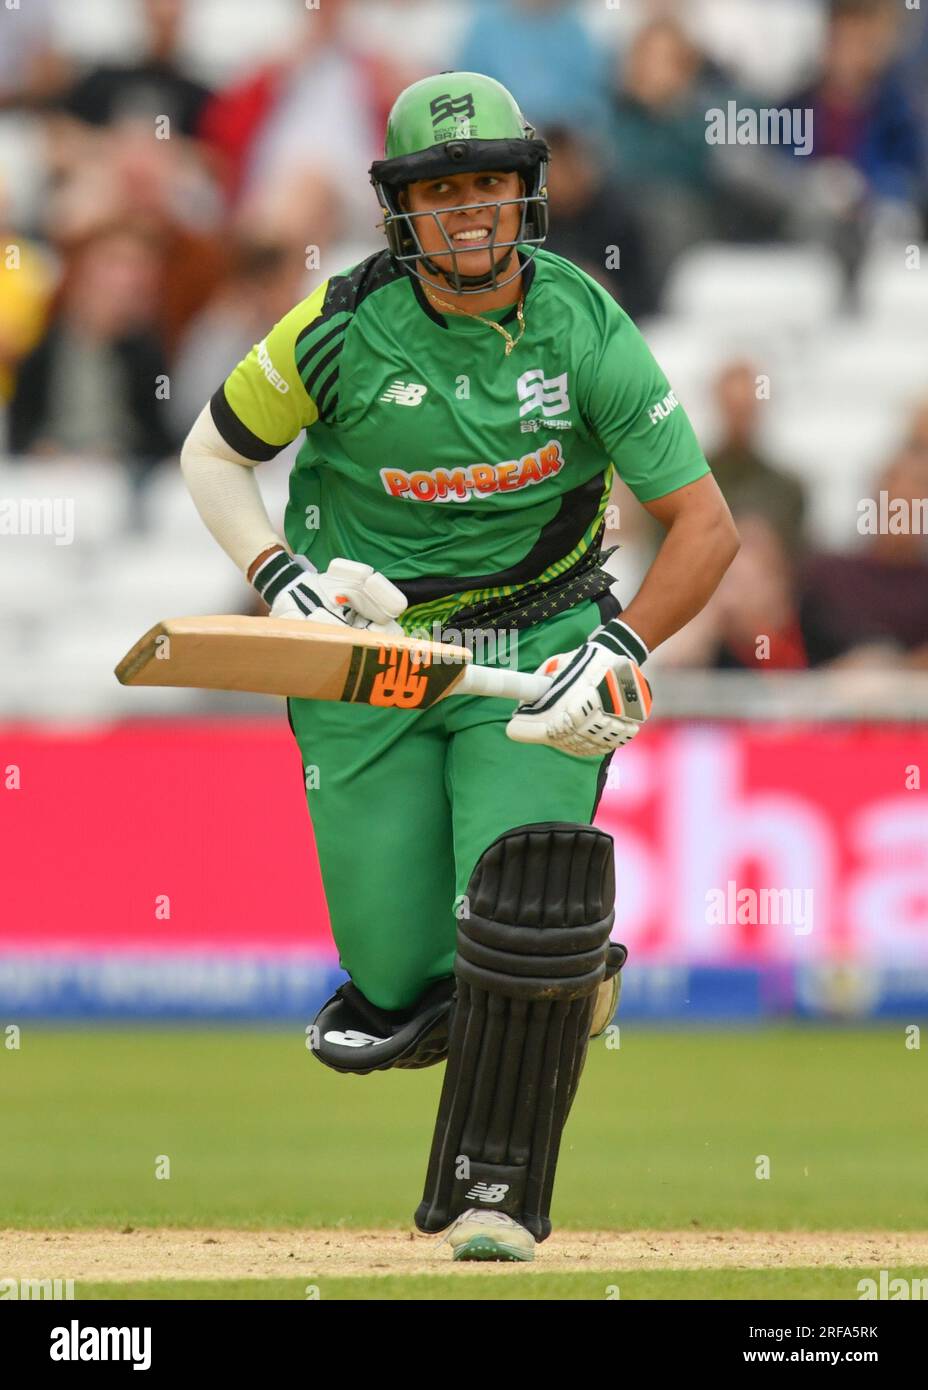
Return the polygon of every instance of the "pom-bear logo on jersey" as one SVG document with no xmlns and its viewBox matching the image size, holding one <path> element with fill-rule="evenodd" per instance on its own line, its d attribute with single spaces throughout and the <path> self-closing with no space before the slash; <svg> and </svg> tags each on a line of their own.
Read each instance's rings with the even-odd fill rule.
<svg viewBox="0 0 928 1390">
<path fill-rule="evenodd" d="M 517 380 L 517 389 L 520 401 L 520 418 L 536 408 L 540 408 L 545 418 L 561 415 L 570 409 L 566 372 L 557 377 L 547 379 L 541 369 L 530 369 L 522 374 Z"/>
<path fill-rule="evenodd" d="M 561 470 L 565 462 L 559 441 L 551 440 L 543 446 L 518 460 L 510 460 L 498 464 L 478 463 L 461 467 L 411 471 L 395 468 L 384 468 L 379 472 L 385 489 L 393 497 L 432 503 L 469 500 L 473 496 L 485 496 L 493 493 L 514 491 L 543 481 Z"/>
</svg>

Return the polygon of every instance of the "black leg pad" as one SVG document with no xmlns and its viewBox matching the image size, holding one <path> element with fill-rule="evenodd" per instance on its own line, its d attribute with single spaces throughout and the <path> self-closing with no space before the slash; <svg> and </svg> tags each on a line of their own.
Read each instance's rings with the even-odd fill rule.
<svg viewBox="0 0 928 1390">
<path fill-rule="evenodd" d="M 515 828 L 495 840 L 477 862 L 468 887 L 468 914 L 458 923 L 457 998 L 452 1017 L 448 1059 L 423 1198 L 414 1218 L 420 1231 L 440 1232 L 466 1208 L 483 1206 L 515 1217 L 541 1241 L 550 1233 L 549 1211 L 561 1135 L 583 1066 L 596 991 L 617 959 L 608 948 L 614 913 L 613 840 L 606 833 L 588 825 L 546 823 Z"/>
</svg>

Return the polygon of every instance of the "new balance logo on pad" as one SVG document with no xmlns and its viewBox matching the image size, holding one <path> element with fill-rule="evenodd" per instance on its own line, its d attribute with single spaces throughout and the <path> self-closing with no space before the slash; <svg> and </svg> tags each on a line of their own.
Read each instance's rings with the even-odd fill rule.
<svg viewBox="0 0 928 1390">
<path fill-rule="evenodd" d="M 474 1184 L 465 1195 L 465 1200 L 474 1200 L 488 1204 L 495 1204 L 501 1202 L 509 1190 L 509 1184 L 503 1183 L 491 1184 L 480 1181 Z"/>
<path fill-rule="evenodd" d="M 383 402 L 394 402 L 401 405 L 410 406 L 418 406 L 427 392 L 427 386 L 418 383 L 395 380 L 379 399 Z"/>
<path fill-rule="evenodd" d="M 355 1047 L 376 1046 L 388 1041 L 389 1039 L 375 1036 L 358 1030 L 349 1029 L 344 1031 L 334 1030 L 327 1031 L 324 1036 L 326 1041 L 344 1046 Z"/>
</svg>

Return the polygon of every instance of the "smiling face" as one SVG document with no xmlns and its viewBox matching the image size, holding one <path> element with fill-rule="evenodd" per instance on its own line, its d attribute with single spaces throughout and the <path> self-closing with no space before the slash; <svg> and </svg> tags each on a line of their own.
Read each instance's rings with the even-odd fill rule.
<svg viewBox="0 0 928 1390">
<path fill-rule="evenodd" d="M 525 185 L 517 172 L 478 171 L 433 178 L 412 183 L 400 193 L 400 205 L 404 211 L 437 215 L 416 216 L 413 225 L 426 255 L 443 270 L 452 271 L 456 267 L 461 276 L 481 276 L 489 273 L 495 260 L 502 259 L 503 254 L 490 248 L 497 202 L 523 197 Z M 522 222 L 523 204 L 512 203 L 501 208 L 495 234 L 495 244 L 514 242 L 518 237 Z M 478 204 L 459 211 L 448 211 L 466 204 Z M 453 260 L 442 227 L 454 249 Z"/>
</svg>

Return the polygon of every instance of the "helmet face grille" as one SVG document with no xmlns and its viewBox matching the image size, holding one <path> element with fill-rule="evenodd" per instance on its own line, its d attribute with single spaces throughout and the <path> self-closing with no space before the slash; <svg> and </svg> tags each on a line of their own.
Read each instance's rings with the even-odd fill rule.
<svg viewBox="0 0 928 1390">
<path fill-rule="evenodd" d="M 434 283 L 419 271 L 416 263 L 421 261 L 431 274 L 442 273 L 457 294 L 478 294 L 507 285 L 521 273 L 521 265 L 503 277 L 501 272 L 511 259 L 512 249 L 518 245 L 530 247 L 532 256 L 544 243 L 548 230 L 547 163 L 543 158 L 533 162 L 533 169 L 526 170 L 528 189 L 521 197 L 480 203 L 458 204 L 437 210 L 410 213 L 399 206 L 400 182 L 377 179 L 372 166 L 372 179 L 385 215 L 382 224 L 393 260 L 410 275 L 435 289 Z M 479 278 L 462 273 L 459 256 L 468 254 L 454 245 L 441 220 L 448 213 L 493 209 L 493 219 L 488 245 L 492 260 L 491 269 Z M 424 250 L 416 225 L 422 218 L 432 218 L 444 241 L 446 250 L 429 254 Z M 502 208 L 515 205 L 521 206 L 520 228 L 514 240 L 500 241 L 497 236 Z M 417 169 L 407 181 L 434 176 L 433 171 L 421 172 Z M 483 160 L 483 168 L 504 168 L 503 163 Z M 451 151 L 445 148 L 442 152 L 446 160 Z M 383 165 L 400 161 L 383 161 Z"/>
</svg>

